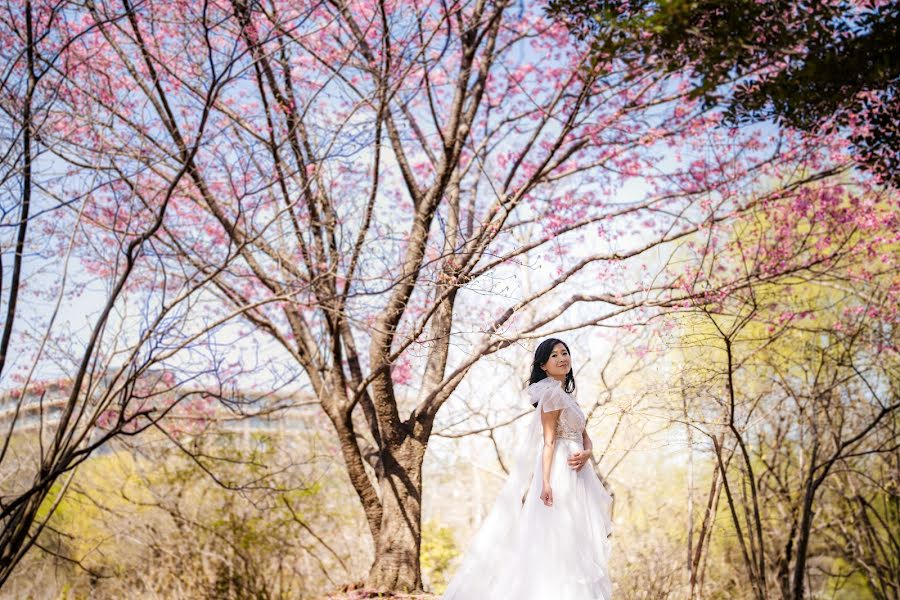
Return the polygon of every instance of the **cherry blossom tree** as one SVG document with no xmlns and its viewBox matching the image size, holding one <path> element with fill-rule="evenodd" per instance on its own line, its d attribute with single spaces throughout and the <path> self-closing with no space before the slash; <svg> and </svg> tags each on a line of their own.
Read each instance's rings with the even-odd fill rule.
<svg viewBox="0 0 900 600">
<path fill-rule="evenodd" d="M 206 334 L 240 311 L 211 320 L 187 319 L 206 282 L 201 278 L 185 278 L 183 269 L 174 278 L 157 253 L 155 241 L 170 212 L 173 195 L 197 148 L 208 119 L 198 116 L 196 134 L 165 179 L 151 177 L 140 160 L 142 147 L 128 148 L 92 133 L 107 128 L 112 112 L 128 110 L 106 76 L 94 69 L 82 80 L 86 41 L 109 23 L 85 21 L 64 2 L 25 1 L 0 7 L 2 147 L 0 258 L 12 271 L 1 270 L 3 325 L 0 353 L 2 417 L 0 447 L 0 585 L 6 582 L 23 556 L 35 547 L 53 554 L 42 545 L 51 520 L 80 464 L 113 438 L 136 435 L 150 427 L 174 429 L 160 422 L 174 412 L 200 420 L 208 407 L 207 393 L 189 385 L 205 369 L 222 382 L 214 367 L 203 367 L 191 376 L 177 376 L 166 367 L 180 352 L 203 350 Z M 205 104 L 210 106 L 228 72 L 212 72 L 205 88 Z M 94 102 L 99 95 L 108 103 Z"/>
<path fill-rule="evenodd" d="M 708 505 L 723 493 L 730 520 L 728 534 L 736 541 L 753 597 L 805 598 L 812 556 L 823 558 L 821 549 L 828 536 L 839 534 L 833 523 L 822 523 L 817 515 L 833 505 L 829 489 L 842 472 L 889 460 L 897 449 L 896 416 L 900 408 L 898 388 L 897 296 L 900 292 L 894 256 L 897 240 L 897 215 L 892 194 L 863 184 L 834 181 L 809 186 L 789 201 L 766 206 L 761 214 L 735 219 L 722 234 L 733 238 L 717 258 L 699 251 L 707 267 L 694 270 L 700 287 L 720 290 L 696 305 L 687 302 L 683 342 L 695 354 L 687 363 L 685 417 L 688 427 L 700 432 L 716 463 Z M 723 292 L 720 283 L 736 284 L 738 272 L 753 283 Z M 866 218 L 857 219 L 856 205 L 870 203 Z"/>
</svg>

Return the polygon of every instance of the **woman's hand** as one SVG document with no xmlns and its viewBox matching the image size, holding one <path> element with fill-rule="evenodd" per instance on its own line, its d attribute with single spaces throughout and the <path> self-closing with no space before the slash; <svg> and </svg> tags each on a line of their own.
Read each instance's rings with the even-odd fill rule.
<svg viewBox="0 0 900 600">
<path fill-rule="evenodd" d="M 552 507 L 553 502 L 552 495 L 552 490 L 550 484 L 545 481 L 542 487 L 542 491 L 540 497 L 541 501 L 548 507 Z"/>
<path fill-rule="evenodd" d="M 568 465 L 578 471 L 588 462 L 592 454 L 592 450 L 588 449 L 570 454 L 567 461 Z"/>
</svg>

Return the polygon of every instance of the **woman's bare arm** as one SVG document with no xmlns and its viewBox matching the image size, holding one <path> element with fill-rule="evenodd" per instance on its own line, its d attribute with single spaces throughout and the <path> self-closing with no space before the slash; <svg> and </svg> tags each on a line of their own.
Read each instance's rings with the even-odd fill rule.
<svg viewBox="0 0 900 600">
<path fill-rule="evenodd" d="M 585 427 L 582 434 L 583 442 L 583 446 L 584 450 L 588 452 L 592 452 L 593 445 L 587 430 Z"/>
<path fill-rule="evenodd" d="M 542 412 L 541 418 L 543 433 L 542 468 L 542 477 L 543 489 L 541 495 L 542 501 L 548 506 L 552 506 L 552 492 L 550 482 L 550 471 L 552 463 L 553 451 L 555 446 L 556 436 L 556 429 L 561 409 L 552 411 Z"/>
</svg>

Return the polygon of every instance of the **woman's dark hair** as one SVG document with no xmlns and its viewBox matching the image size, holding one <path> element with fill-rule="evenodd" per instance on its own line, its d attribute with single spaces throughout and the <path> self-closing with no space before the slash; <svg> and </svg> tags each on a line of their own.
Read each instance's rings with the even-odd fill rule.
<svg viewBox="0 0 900 600">
<path fill-rule="evenodd" d="M 547 373 L 540 368 L 547 363 L 554 348 L 557 344 L 562 344 L 571 357 L 568 346 L 562 340 L 555 338 L 549 338 L 540 343 L 535 351 L 529 379 L 529 385 L 547 378 Z M 566 376 L 564 384 L 564 388 L 567 393 L 572 393 L 575 389 L 575 380 L 570 364 L 570 369 Z M 532 406 L 536 406 L 535 402 Z"/>
</svg>

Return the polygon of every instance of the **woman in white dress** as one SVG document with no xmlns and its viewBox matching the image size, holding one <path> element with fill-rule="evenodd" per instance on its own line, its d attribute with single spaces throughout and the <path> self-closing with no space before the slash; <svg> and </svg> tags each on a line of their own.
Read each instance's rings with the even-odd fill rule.
<svg viewBox="0 0 900 600">
<path fill-rule="evenodd" d="M 612 594 L 608 570 L 611 497 L 589 464 L 593 445 L 585 429 L 585 416 L 573 395 L 575 384 L 568 347 L 563 341 L 552 338 L 542 342 L 535 352 L 527 393 L 534 408 L 525 440 L 517 454 L 513 467 L 494 505 L 467 549 L 463 561 L 443 596 L 444 600 L 609 600 Z"/>
</svg>

